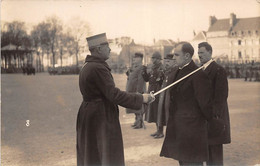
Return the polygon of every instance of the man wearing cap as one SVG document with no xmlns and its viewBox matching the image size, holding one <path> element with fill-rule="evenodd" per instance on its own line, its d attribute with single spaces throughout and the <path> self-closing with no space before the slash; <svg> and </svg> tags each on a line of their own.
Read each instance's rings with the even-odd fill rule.
<svg viewBox="0 0 260 166">
<path fill-rule="evenodd" d="M 228 82 L 226 72 L 224 68 L 215 62 L 212 58 L 212 48 L 210 44 L 206 42 L 203 42 L 198 45 L 198 53 L 201 64 L 204 66 L 204 70 L 207 75 L 211 81 L 211 83 L 213 90 L 212 99 L 213 97 L 213 114 L 214 118 L 219 119 L 209 123 L 209 160 L 207 161 L 207 165 L 214 165 L 218 166 L 223 165 L 223 144 L 228 144 L 231 142 L 230 129 L 230 125 L 228 105 L 227 101 L 228 95 Z M 223 131 L 217 132 L 211 126 L 217 124 L 215 123 L 222 120 L 223 126 Z"/>
<path fill-rule="evenodd" d="M 188 77 L 169 89 L 168 92 L 170 94 L 169 117 L 167 125 L 165 138 L 160 155 L 166 157 L 178 160 L 180 165 L 200 165 L 202 166 L 204 161 L 207 161 L 208 157 L 208 150 L 207 121 L 212 119 L 211 87 L 210 82 L 206 74 L 201 70 Z M 192 58 L 194 50 L 190 43 L 186 42 L 179 42 L 174 50 L 173 58 L 176 62 L 179 68 L 169 79 L 170 84 L 192 72 L 198 68 L 193 61 Z"/>
<path fill-rule="evenodd" d="M 151 95 L 147 94 L 136 94 L 124 92 L 117 88 L 116 88 L 108 65 L 105 61 L 108 59 L 111 50 L 107 41 L 106 34 L 104 33 L 87 38 L 87 40 L 91 56 L 87 56 L 86 61 L 79 74 L 79 85 L 83 100 L 79 109 L 76 128 L 77 132 L 77 166 L 103 165 L 110 166 L 120 166 L 124 165 L 124 156 L 122 136 L 119 120 L 119 112 L 118 105 L 133 109 L 140 109 L 143 103 L 148 103 L 151 99 Z"/>
<path fill-rule="evenodd" d="M 137 92 L 142 94 L 145 93 L 146 89 L 146 84 L 142 76 L 143 69 L 144 67 L 142 64 L 143 58 L 143 54 L 141 53 L 135 53 L 133 60 L 133 66 L 126 72 L 128 76 L 126 90 L 128 92 Z M 142 107 L 142 108 L 138 110 L 130 109 L 127 108 L 126 111 L 128 113 L 134 113 L 135 115 L 135 121 L 133 125 L 131 126 L 135 129 L 139 129 L 142 128 L 142 114 L 144 107 Z"/>
<path fill-rule="evenodd" d="M 161 55 L 159 52 L 155 52 L 152 56 L 152 64 L 148 65 L 147 68 L 144 68 L 143 77 L 146 82 L 149 82 L 148 92 L 152 92 L 152 91 L 156 92 L 160 90 L 163 80 L 164 73 L 163 72 L 163 66 L 161 62 Z M 147 112 L 145 114 L 145 120 L 150 123 L 156 123 L 156 125 L 157 131 L 154 133 L 150 135 L 153 137 L 155 137 L 160 134 L 160 131 L 162 131 L 162 127 L 164 126 L 158 126 L 157 121 L 159 96 L 156 96 L 155 101 L 149 105 Z"/>
<path fill-rule="evenodd" d="M 164 107 L 167 106 L 169 103 L 169 96 L 167 101 L 166 99 L 166 91 L 162 91 L 164 92 L 160 93 L 158 106 L 158 110 L 157 123 L 159 127 L 159 134 L 154 137 L 155 139 L 164 137 L 163 130 L 163 126 L 166 126 L 169 115 L 169 112 L 168 107 Z M 172 73 L 178 69 L 175 60 L 173 59 L 173 55 L 172 53 L 168 53 L 164 59 L 164 75 L 163 82 L 161 88 L 162 89 L 169 85 L 169 77 Z"/>
</svg>

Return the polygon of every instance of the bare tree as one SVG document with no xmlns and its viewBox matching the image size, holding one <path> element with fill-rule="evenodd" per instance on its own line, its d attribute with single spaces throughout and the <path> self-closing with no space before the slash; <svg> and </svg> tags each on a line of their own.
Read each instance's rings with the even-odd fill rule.
<svg viewBox="0 0 260 166">
<path fill-rule="evenodd" d="M 58 48 L 58 36 L 61 34 L 62 30 L 62 24 L 61 20 L 57 17 L 56 16 L 52 16 L 52 17 L 47 18 L 47 23 L 50 24 L 49 35 L 50 33 L 50 49 L 52 54 L 53 62 L 53 67 L 55 67 L 55 60 L 56 52 Z"/>
<path fill-rule="evenodd" d="M 70 35 L 71 34 L 66 33 L 65 35 L 65 33 L 61 33 L 58 37 L 58 45 L 60 58 L 61 62 L 61 67 L 63 64 L 63 55 L 68 52 L 70 53 L 71 41 L 72 43 L 73 39 Z"/>
<path fill-rule="evenodd" d="M 87 22 L 82 20 L 82 19 L 78 17 L 75 17 L 71 19 L 68 24 L 68 28 L 67 30 L 68 34 L 73 37 L 74 41 L 70 41 L 70 53 L 71 55 L 75 54 L 76 58 L 76 66 L 78 66 L 78 57 L 80 52 L 82 48 L 86 46 L 86 37 L 90 35 L 91 34 L 91 30 L 88 23 Z"/>
<path fill-rule="evenodd" d="M 7 22 L 4 26 L 6 27 L 6 31 L 2 31 L 1 34 L 1 47 L 7 45 L 11 43 L 17 46 L 28 45 L 30 44 L 29 40 L 29 36 L 27 35 L 26 30 L 25 23 L 23 22 L 18 21 L 15 21 L 11 22 Z M 25 45 L 24 41 L 27 40 L 27 42 Z"/>
<path fill-rule="evenodd" d="M 2 29 L 1 30 L 1 47 L 5 46 L 9 44 L 13 44 L 17 46 L 17 48 L 21 46 L 22 46 L 27 49 L 31 47 L 31 39 L 29 35 L 27 35 L 25 24 L 26 23 L 18 21 L 14 21 L 12 22 L 8 22 L 4 24 L 4 28 Z M 16 52 L 17 53 L 13 54 L 13 58 L 15 59 L 15 63 L 14 66 L 19 68 L 22 61 L 24 64 L 22 55 Z M 32 57 L 29 62 L 28 60 L 27 62 L 32 63 Z M 17 57 L 18 59 L 18 67 L 17 64 Z"/>
<path fill-rule="evenodd" d="M 50 42 L 50 29 L 51 25 L 50 24 L 45 22 L 42 22 L 35 26 L 31 32 L 31 36 L 33 41 L 33 46 L 37 52 L 37 56 L 40 56 L 40 50 L 41 52 L 40 64 L 39 69 L 41 71 L 43 71 L 43 63 L 42 65 L 44 53 L 47 53 L 47 57 L 49 61 Z"/>
</svg>

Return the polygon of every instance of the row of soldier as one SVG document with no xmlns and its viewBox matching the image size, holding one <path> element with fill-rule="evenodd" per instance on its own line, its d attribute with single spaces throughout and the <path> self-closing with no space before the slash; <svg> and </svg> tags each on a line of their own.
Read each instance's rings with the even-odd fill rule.
<svg viewBox="0 0 260 166">
<path fill-rule="evenodd" d="M 259 63 L 255 63 L 251 62 L 253 63 L 239 64 L 225 64 L 225 69 L 229 78 L 244 78 L 245 81 L 260 81 L 260 65 Z"/>
<path fill-rule="evenodd" d="M 79 76 L 79 85 L 83 100 L 79 109 L 77 120 L 77 165 L 103 165 L 120 166 L 125 165 L 122 135 L 120 126 L 118 105 L 128 108 L 127 112 L 132 112 L 136 114 L 136 123 L 132 126 L 137 129 L 143 127 L 142 115 L 145 111 L 145 118 L 147 122 L 152 122 L 156 124 L 156 132 L 150 135 L 156 138 L 160 138 L 164 137 L 163 130 L 163 126 L 166 125 L 165 137 L 160 154 L 160 156 L 178 160 L 180 165 L 201 165 L 205 162 L 209 165 L 223 165 L 223 144 L 231 143 L 229 114 L 227 101 L 228 93 L 228 82 L 226 73 L 224 68 L 215 62 L 212 58 L 212 48 L 209 43 L 204 42 L 199 44 L 199 56 L 202 66 L 198 67 L 192 59 L 195 50 L 189 42 L 181 42 L 177 44 L 172 53 L 165 58 L 165 66 L 161 64 L 162 56 L 157 52 L 152 55 L 152 64 L 146 67 L 142 65 L 142 54 L 139 53 L 135 54 L 134 62 L 135 66 L 128 73 L 127 93 L 116 88 L 109 65 L 105 62 L 109 57 L 111 50 L 105 33 L 87 38 L 89 49 L 92 54 L 86 57 L 86 61 L 81 70 Z M 149 93 L 150 91 L 158 92 L 161 88 L 178 82 L 179 83 L 163 92 L 159 95 Z M 143 82 L 140 87 L 130 85 L 136 84 L 140 78 Z M 145 93 L 145 82 L 149 82 L 148 93 Z"/>
</svg>

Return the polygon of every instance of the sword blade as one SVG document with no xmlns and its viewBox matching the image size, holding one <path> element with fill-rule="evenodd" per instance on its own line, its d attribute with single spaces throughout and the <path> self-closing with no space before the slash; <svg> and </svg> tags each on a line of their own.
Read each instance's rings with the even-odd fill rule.
<svg viewBox="0 0 260 166">
<path fill-rule="evenodd" d="M 166 90 L 175 85 L 181 81 L 185 79 L 198 71 L 204 67 L 205 66 L 202 66 L 192 72 L 181 78 L 173 83 L 162 89 L 153 94 L 155 96 Z"/>
</svg>

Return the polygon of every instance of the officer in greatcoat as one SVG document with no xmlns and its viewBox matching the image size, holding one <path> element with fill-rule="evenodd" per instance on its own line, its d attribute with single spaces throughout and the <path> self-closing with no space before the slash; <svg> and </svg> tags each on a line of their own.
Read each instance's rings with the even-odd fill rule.
<svg viewBox="0 0 260 166">
<path fill-rule="evenodd" d="M 148 91 L 149 92 L 156 92 L 160 90 L 162 85 L 164 73 L 163 72 L 164 68 L 162 63 L 161 62 L 162 58 L 160 53 L 159 52 L 155 52 L 152 56 L 152 64 L 148 65 L 147 68 L 144 68 L 143 77 L 146 82 L 149 82 Z M 161 131 L 163 126 L 158 126 L 157 121 L 159 97 L 159 95 L 158 94 L 155 98 L 155 100 L 153 103 L 149 104 L 147 111 L 145 113 L 145 120 L 149 123 L 156 123 L 156 128 L 157 128 L 156 132 L 151 134 L 152 137 L 155 137 L 160 134 L 160 130 Z"/>
<path fill-rule="evenodd" d="M 118 105 L 133 109 L 140 109 L 143 103 L 146 103 L 151 100 L 151 95 L 145 94 L 128 93 L 116 88 L 108 64 L 105 62 L 108 58 L 111 50 L 107 41 L 106 34 L 104 33 L 87 38 L 89 48 L 91 55 L 86 57 L 86 62 L 82 68 L 79 75 L 79 86 L 83 99 L 77 117 L 76 132 L 77 130 L 77 166 L 120 166 L 124 165 L 124 158 L 123 143 L 119 119 L 119 112 Z"/>
<path fill-rule="evenodd" d="M 143 58 L 143 54 L 141 53 L 135 53 L 134 57 L 133 58 L 133 65 L 126 73 L 128 77 L 127 82 L 126 91 L 129 92 L 137 92 L 142 94 L 146 92 L 146 83 L 143 78 L 142 75 L 144 66 L 142 64 Z M 135 121 L 133 125 L 131 126 L 135 129 L 139 129 L 143 127 L 142 124 L 142 112 L 144 112 L 144 104 L 141 109 L 138 110 L 130 109 L 127 108 L 126 111 L 128 113 L 134 113 L 135 115 Z"/>
<path fill-rule="evenodd" d="M 210 44 L 206 42 L 203 42 L 198 45 L 198 53 L 201 64 L 204 66 L 204 70 L 210 79 L 213 92 L 212 96 L 213 100 L 213 117 L 220 120 L 224 124 L 222 130 L 216 133 L 216 131 L 209 131 L 209 160 L 207 161 L 207 165 L 219 166 L 223 165 L 223 144 L 228 144 L 231 142 L 230 129 L 230 125 L 229 112 L 227 100 L 228 96 L 228 84 L 227 75 L 225 69 L 214 61 L 212 58 L 212 48 Z M 210 125 L 216 125 L 217 119 L 216 122 L 212 122 L 213 124 L 209 123 L 209 130 L 213 130 Z"/>
<path fill-rule="evenodd" d="M 166 126 L 169 115 L 169 110 L 164 108 L 166 108 L 168 107 L 165 107 L 166 97 L 166 91 L 164 91 L 160 93 L 158 106 L 158 110 L 157 123 L 159 127 L 159 134 L 154 137 L 155 139 L 164 137 L 163 130 L 163 126 Z M 170 74 L 175 70 L 177 70 L 177 68 L 175 60 L 173 60 L 173 55 L 174 54 L 170 53 L 169 54 L 168 53 L 164 59 L 164 75 L 163 82 L 161 88 L 162 89 L 166 87 L 169 83 L 168 84 Z M 168 100 L 166 105 L 167 105 L 169 101 Z"/>
<path fill-rule="evenodd" d="M 165 138 L 160 155 L 161 156 L 172 158 L 178 160 L 180 165 L 203 165 L 203 161 L 208 161 L 208 142 L 207 121 L 212 119 L 211 86 L 210 81 L 205 73 L 201 70 L 188 77 L 169 89 L 167 93 L 170 93 L 169 116 L 167 125 Z M 194 50 L 191 44 L 187 42 L 179 42 L 174 50 L 174 54 L 173 59 L 176 60 L 179 69 L 174 72 L 169 79 L 170 84 L 192 72 L 198 68 L 192 59 L 194 52 Z"/>
</svg>

